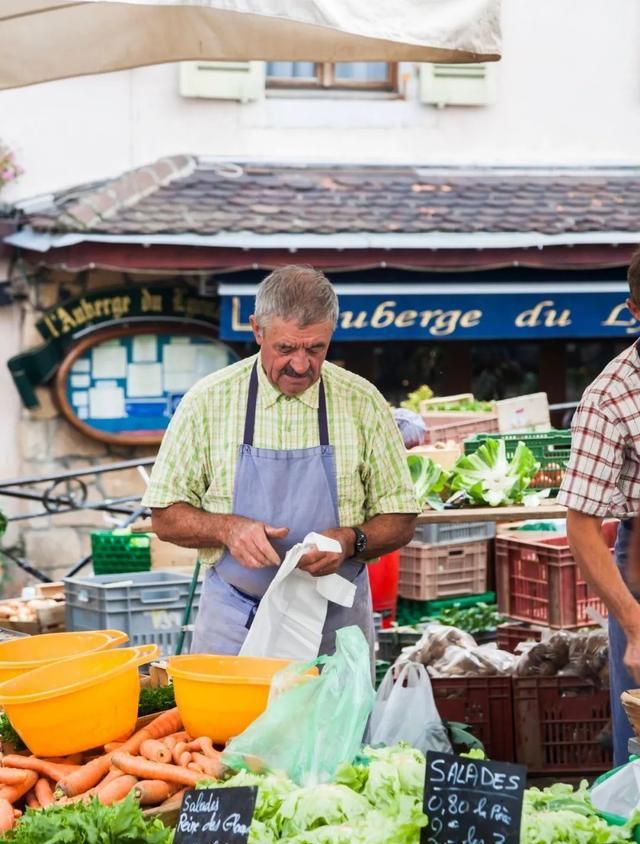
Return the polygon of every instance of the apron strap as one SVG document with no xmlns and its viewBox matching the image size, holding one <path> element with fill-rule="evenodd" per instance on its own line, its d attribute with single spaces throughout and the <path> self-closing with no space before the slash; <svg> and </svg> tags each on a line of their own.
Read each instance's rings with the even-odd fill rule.
<svg viewBox="0 0 640 844">
<path fill-rule="evenodd" d="M 243 444 L 251 446 L 253 443 L 258 387 L 257 362 L 256 360 L 250 376 L 249 389 L 245 421 Z M 318 422 L 319 428 L 319 440 L 321 446 L 329 446 L 329 441 L 328 422 L 324 384 L 321 378 L 319 388 Z"/>
</svg>

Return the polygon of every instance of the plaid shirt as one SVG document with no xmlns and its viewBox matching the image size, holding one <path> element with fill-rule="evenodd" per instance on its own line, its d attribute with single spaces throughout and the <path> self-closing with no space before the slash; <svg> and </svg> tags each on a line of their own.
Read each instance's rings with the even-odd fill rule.
<svg viewBox="0 0 640 844">
<path fill-rule="evenodd" d="M 177 502 L 185 502 L 211 513 L 231 513 L 238 450 L 243 438 L 250 372 L 258 356 L 253 356 L 205 377 L 184 396 L 164 436 L 143 502 L 149 508 L 163 508 Z M 398 428 L 385 400 L 375 387 L 364 379 L 325 361 L 321 370 L 325 388 L 330 442 L 334 445 L 340 526 L 358 525 L 380 513 L 419 513 L 407 464 L 405 448 Z M 254 439 L 255 447 L 283 450 L 309 448 L 319 444 L 318 416 L 319 381 L 297 397 L 286 397 L 271 384 L 258 364 L 258 393 Z M 200 550 L 201 561 L 214 564 L 221 555 L 222 548 Z"/>
<path fill-rule="evenodd" d="M 611 361 L 584 393 L 572 422 L 572 448 L 570 460 L 557 501 L 569 508 L 590 515 L 601 517 L 609 515 L 620 518 L 635 516 L 640 508 L 640 349 L 634 344 Z"/>
</svg>

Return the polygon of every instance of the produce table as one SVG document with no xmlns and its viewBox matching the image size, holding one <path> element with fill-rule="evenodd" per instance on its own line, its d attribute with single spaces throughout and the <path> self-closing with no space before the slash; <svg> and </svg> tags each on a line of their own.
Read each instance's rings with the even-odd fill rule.
<svg viewBox="0 0 640 844">
<path fill-rule="evenodd" d="M 417 524 L 479 522 L 485 521 L 506 522 L 529 519 L 542 520 L 546 519 L 565 518 L 567 508 L 550 500 L 537 507 L 513 506 L 466 508 L 458 509 L 448 509 L 440 511 L 428 510 L 420 514 L 417 519 Z"/>
</svg>

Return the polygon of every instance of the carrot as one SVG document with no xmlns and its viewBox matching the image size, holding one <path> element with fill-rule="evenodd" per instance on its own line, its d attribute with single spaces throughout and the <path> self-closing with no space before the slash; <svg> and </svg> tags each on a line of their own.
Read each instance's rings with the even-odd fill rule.
<svg viewBox="0 0 640 844">
<path fill-rule="evenodd" d="M 41 807 L 45 808 L 53 804 L 54 802 L 53 792 L 49 781 L 45 778 L 40 778 L 37 782 L 33 792 Z"/>
<path fill-rule="evenodd" d="M 113 764 L 126 773 L 142 779 L 157 779 L 193 787 L 202 778 L 197 773 L 178 766 L 154 762 L 118 751 L 112 755 Z"/>
<path fill-rule="evenodd" d="M 0 798 L 6 799 L 11 803 L 15 803 L 35 786 L 38 779 L 38 774 L 34 771 L 28 770 L 26 779 L 21 784 L 12 786 L 6 785 L 0 786 Z"/>
<path fill-rule="evenodd" d="M 23 814 L 21 810 L 14 808 L 13 810 L 14 818 L 20 818 L 22 815 Z"/>
<path fill-rule="evenodd" d="M 18 785 L 26 779 L 28 771 L 24 769 L 10 768 L 0 768 L 0 784 L 5 785 Z"/>
<path fill-rule="evenodd" d="M 204 778 L 205 773 L 203 769 L 197 763 L 193 762 L 192 762 L 185 766 L 188 770 L 191 770 L 199 773 L 203 775 Z"/>
<path fill-rule="evenodd" d="M 26 807 L 33 809 L 38 809 L 42 808 L 33 790 L 30 790 L 27 794 L 25 799 Z"/>
<path fill-rule="evenodd" d="M 172 750 L 172 754 L 173 760 L 175 764 L 179 764 L 180 757 L 187 749 L 187 743 L 183 741 L 178 741 L 174 746 Z"/>
<path fill-rule="evenodd" d="M 86 764 L 68 776 L 58 778 L 57 793 L 70 797 L 76 796 L 87 791 L 98 783 L 105 777 L 112 763 L 112 753 L 107 753 Z M 135 733 L 122 744 L 116 753 L 133 754 L 138 753 L 142 742 L 149 738 L 160 739 L 182 729 L 182 723 L 176 707 L 162 713 L 148 725 Z"/>
<path fill-rule="evenodd" d="M 174 794 L 161 804 L 160 804 L 159 808 L 165 811 L 175 809 L 180 809 L 182 805 L 183 798 L 188 789 L 186 788 L 182 788 Z"/>
<path fill-rule="evenodd" d="M 15 825 L 15 818 L 13 806 L 5 799 L 0 799 L 0 831 L 5 832 L 11 830 Z"/>
<path fill-rule="evenodd" d="M 151 761 L 166 763 L 170 763 L 172 759 L 171 752 L 167 746 L 160 741 L 155 739 L 147 739 L 140 745 L 140 755 Z"/>
<path fill-rule="evenodd" d="M 124 742 L 119 742 L 113 741 L 115 742 L 110 742 L 104 745 L 104 749 L 106 753 L 111 753 L 119 749 L 123 746 Z"/>
<path fill-rule="evenodd" d="M 44 761 L 49 762 L 54 764 L 80 766 L 83 760 L 81 752 L 71 755 L 60 757 L 39 757 Z"/>
<path fill-rule="evenodd" d="M 222 763 L 219 758 L 214 759 L 199 753 L 193 753 L 193 761 L 200 766 L 207 775 L 216 779 L 220 779 L 224 773 L 225 767 Z"/>
<path fill-rule="evenodd" d="M 110 805 L 123 799 L 133 790 L 137 783 L 137 777 L 125 775 L 117 778 L 108 783 L 108 784 L 97 790 L 96 797 L 103 805 Z"/>
<path fill-rule="evenodd" d="M 183 728 L 182 722 L 177 708 L 173 708 L 162 713 L 141 731 L 149 734 L 145 737 L 160 739 L 182 730 Z"/>
<path fill-rule="evenodd" d="M 189 763 L 193 761 L 192 754 L 186 751 L 181 754 L 178 763 L 179 766 L 186 767 Z"/>
<path fill-rule="evenodd" d="M 66 777 L 59 779 L 55 793 L 57 797 L 62 796 L 71 797 L 75 797 L 83 794 L 99 783 L 107 774 L 111 765 L 111 754 L 106 754 L 105 756 L 99 757 L 87 763 L 79 769 Z"/>
<path fill-rule="evenodd" d="M 2 761 L 3 766 L 34 771 L 47 778 L 56 781 L 75 771 L 79 770 L 81 766 L 61 764 L 57 764 L 45 761 L 34 756 L 22 756 L 15 754 L 3 756 Z"/>
<path fill-rule="evenodd" d="M 141 780 L 136 785 L 134 789 L 134 794 L 136 798 L 142 806 L 155 806 L 167 800 L 174 794 L 178 787 L 177 785 L 164 781 L 156 780 Z"/>
<path fill-rule="evenodd" d="M 213 748 L 212 740 L 209 737 L 203 736 L 196 740 L 199 745 L 199 748 L 204 755 L 214 760 L 219 760 L 220 756 L 219 752 Z"/>
<path fill-rule="evenodd" d="M 181 741 L 186 742 L 190 741 L 190 737 L 186 731 L 180 731 L 170 735 L 161 740 L 171 748 L 178 742 Z"/>
</svg>

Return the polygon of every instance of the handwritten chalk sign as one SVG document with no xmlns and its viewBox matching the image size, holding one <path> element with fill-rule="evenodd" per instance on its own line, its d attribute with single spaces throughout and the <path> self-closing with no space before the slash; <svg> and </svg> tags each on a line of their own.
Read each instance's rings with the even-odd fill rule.
<svg viewBox="0 0 640 844">
<path fill-rule="evenodd" d="M 256 802 L 257 788 L 252 787 L 227 788 L 192 790 L 185 794 L 176 826 L 174 844 L 246 844 Z"/>
<path fill-rule="evenodd" d="M 422 830 L 421 844 L 519 844 L 523 794 L 526 783 L 526 767 L 519 765 L 464 758 L 449 754 L 427 752 L 424 810 L 429 819 L 429 825 Z"/>
</svg>

